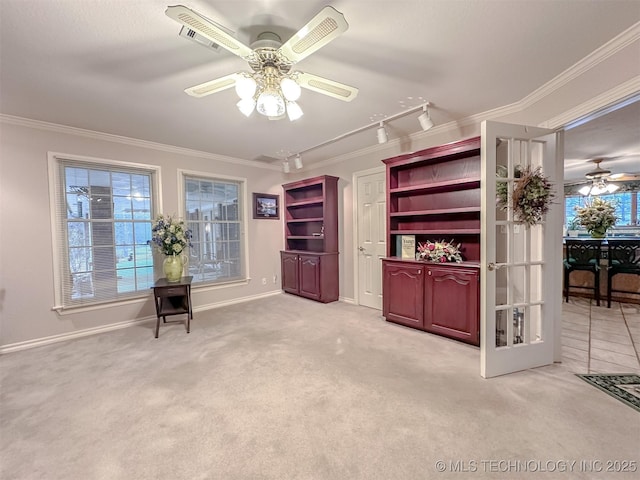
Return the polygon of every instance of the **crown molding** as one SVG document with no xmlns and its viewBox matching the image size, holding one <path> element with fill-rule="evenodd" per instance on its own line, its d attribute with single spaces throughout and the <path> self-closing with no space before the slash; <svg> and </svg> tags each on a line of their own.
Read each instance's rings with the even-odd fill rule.
<svg viewBox="0 0 640 480">
<path fill-rule="evenodd" d="M 4 123 L 58 133 L 83 137 L 147 149 L 151 149 L 165 152 L 210 160 L 242 165 L 276 171 L 278 171 L 280 167 L 259 162 L 232 157 L 180 147 L 123 136 L 111 134 L 58 124 L 4 114 L 0 114 L 0 123 Z"/>
<path fill-rule="evenodd" d="M 538 102 L 582 75 L 599 64 L 635 42 L 640 41 L 640 21 L 633 25 L 564 71 L 554 78 L 531 93 L 518 102 L 522 109 L 526 108 Z"/>
<path fill-rule="evenodd" d="M 564 127 L 570 123 L 587 116 L 591 115 L 599 110 L 620 102 L 625 99 L 629 99 L 640 94 L 640 75 L 615 87 L 557 116 L 552 118 L 540 125 L 541 127 L 553 129 Z"/>
</svg>

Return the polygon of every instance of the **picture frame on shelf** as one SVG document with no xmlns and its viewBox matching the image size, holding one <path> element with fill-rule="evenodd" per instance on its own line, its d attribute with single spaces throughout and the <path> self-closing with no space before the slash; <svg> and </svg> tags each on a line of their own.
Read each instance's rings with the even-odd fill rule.
<svg viewBox="0 0 640 480">
<path fill-rule="evenodd" d="M 279 195 L 262 193 L 253 193 L 253 219 L 280 219 L 280 208 Z"/>
</svg>

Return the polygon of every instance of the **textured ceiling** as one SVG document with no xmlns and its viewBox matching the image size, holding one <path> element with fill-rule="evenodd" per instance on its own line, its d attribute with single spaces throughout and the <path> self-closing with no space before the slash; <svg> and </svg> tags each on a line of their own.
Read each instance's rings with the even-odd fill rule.
<svg viewBox="0 0 640 480">
<path fill-rule="evenodd" d="M 306 114 L 298 122 L 271 121 L 254 113 L 250 119 L 238 113 L 233 89 L 198 99 L 187 96 L 183 89 L 233 72 L 249 70 L 245 61 L 220 48 L 217 53 L 177 35 L 181 27 L 165 15 L 166 3 L 155 0 L 0 0 L 0 112 L 7 114 L 199 150 L 241 159 L 273 162 L 286 153 L 300 151 L 426 101 L 433 102 L 432 117 L 437 125 L 458 120 L 517 102 L 640 20 L 639 1 L 527 1 L 491 0 L 335 1 L 330 4 L 344 14 L 350 26 L 346 33 L 296 65 L 297 69 L 359 87 L 359 96 L 350 104 L 306 90 L 299 102 Z M 243 0 L 223 1 L 185 0 L 184 4 L 233 31 L 239 40 L 249 45 L 262 30 L 276 31 L 285 41 L 325 6 L 325 1 Z M 367 131 L 305 156 L 305 163 L 375 145 L 375 131 Z M 390 137 L 411 134 L 419 129 L 415 118 L 390 128 Z M 609 156 L 603 142 L 602 148 L 580 143 L 582 150 L 577 160 L 591 158 L 595 150 Z M 581 138 L 592 141 L 595 136 L 588 134 Z"/>
</svg>

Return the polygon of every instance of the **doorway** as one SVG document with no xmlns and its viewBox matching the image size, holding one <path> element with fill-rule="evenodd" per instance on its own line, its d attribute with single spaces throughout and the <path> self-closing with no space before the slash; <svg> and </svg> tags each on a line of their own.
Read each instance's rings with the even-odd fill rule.
<svg viewBox="0 0 640 480">
<path fill-rule="evenodd" d="M 355 247 L 354 260 L 356 304 L 380 310 L 382 309 L 382 264 L 381 260 L 386 254 L 386 175 L 385 166 L 354 173 L 353 177 L 355 210 L 354 215 Z"/>
</svg>

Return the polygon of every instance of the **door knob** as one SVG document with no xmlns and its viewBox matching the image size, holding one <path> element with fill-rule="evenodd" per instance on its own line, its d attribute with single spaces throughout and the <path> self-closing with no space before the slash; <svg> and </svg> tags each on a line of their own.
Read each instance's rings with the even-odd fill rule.
<svg viewBox="0 0 640 480">
<path fill-rule="evenodd" d="M 361 246 L 359 247 L 359 251 L 364 252 L 365 250 L 365 248 Z"/>
<path fill-rule="evenodd" d="M 489 271 L 493 271 L 498 269 L 502 267 L 502 265 L 496 265 L 496 264 L 492 262 L 490 263 L 489 263 L 487 267 Z"/>
</svg>

